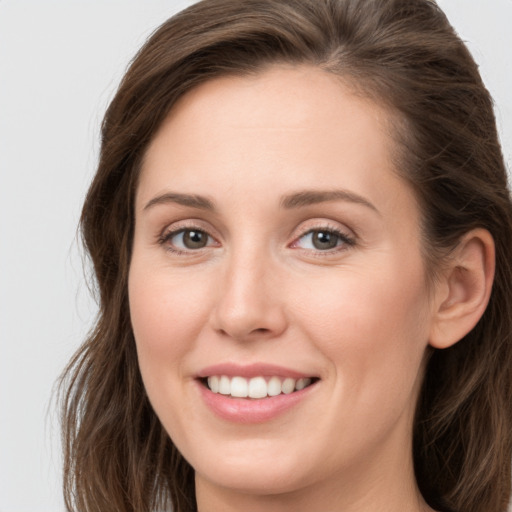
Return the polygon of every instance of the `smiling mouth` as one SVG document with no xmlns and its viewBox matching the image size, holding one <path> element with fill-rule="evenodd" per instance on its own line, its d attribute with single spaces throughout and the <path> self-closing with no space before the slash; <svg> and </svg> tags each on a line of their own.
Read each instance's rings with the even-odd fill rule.
<svg viewBox="0 0 512 512">
<path fill-rule="evenodd" d="M 296 379 L 288 377 L 282 378 L 277 376 L 267 377 L 260 376 L 249 378 L 238 376 L 229 377 L 225 375 L 214 375 L 206 378 L 202 378 L 201 381 L 211 392 L 235 398 L 262 399 L 277 396 L 283 394 L 287 395 L 304 389 L 310 386 L 320 379 L 315 377 L 308 377 Z"/>
</svg>

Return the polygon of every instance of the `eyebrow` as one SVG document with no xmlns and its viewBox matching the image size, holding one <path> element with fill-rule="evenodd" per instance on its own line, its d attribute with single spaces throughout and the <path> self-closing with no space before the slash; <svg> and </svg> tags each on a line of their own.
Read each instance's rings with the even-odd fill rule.
<svg viewBox="0 0 512 512">
<path fill-rule="evenodd" d="M 380 215 L 379 211 L 373 204 L 363 197 L 353 192 L 345 190 L 305 190 L 283 196 L 280 202 L 281 207 L 285 209 L 295 209 L 320 203 L 339 200 L 362 205 L 374 211 Z M 200 209 L 208 211 L 215 211 L 215 207 L 213 201 L 204 196 L 192 194 L 185 194 L 172 192 L 168 192 L 152 198 L 142 209 L 145 211 L 156 205 L 173 203 L 188 207 Z"/>
<path fill-rule="evenodd" d="M 345 190 L 306 190 L 284 196 L 281 201 L 281 206 L 286 209 L 293 209 L 325 202 L 339 200 L 362 205 L 374 211 L 380 215 L 379 210 L 369 201 L 363 197 L 353 192 Z"/>
<path fill-rule="evenodd" d="M 214 211 L 215 209 L 213 202 L 204 196 L 169 192 L 155 197 L 146 204 L 143 209 L 145 211 L 156 205 L 174 203 L 184 206 L 210 211 Z"/>
</svg>

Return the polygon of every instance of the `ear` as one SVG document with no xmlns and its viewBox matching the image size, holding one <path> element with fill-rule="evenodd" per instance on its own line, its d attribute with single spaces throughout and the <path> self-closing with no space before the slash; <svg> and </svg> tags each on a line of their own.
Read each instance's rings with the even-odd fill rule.
<svg viewBox="0 0 512 512">
<path fill-rule="evenodd" d="M 441 282 L 436 284 L 436 294 L 434 302 L 434 314 L 429 341 L 430 345 L 435 348 L 441 349 L 449 347 L 456 343 L 474 328 L 486 309 L 490 297 L 495 269 L 495 250 L 493 238 L 487 230 L 481 229 L 475 229 L 466 234 L 450 256 L 446 267 L 442 273 Z"/>
</svg>

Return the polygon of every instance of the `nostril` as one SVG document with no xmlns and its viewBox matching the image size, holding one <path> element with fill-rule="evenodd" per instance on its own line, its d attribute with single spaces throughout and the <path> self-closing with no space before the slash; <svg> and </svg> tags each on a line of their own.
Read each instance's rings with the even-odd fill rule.
<svg viewBox="0 0 512 512">
<path fill-rule="evenodd" d="M 252 304 L 247 300 L 241 300 L 234 306 L 226 301 L 222 301 L 213 308 L 211 320 L 211 326 L 216 332 L 222 336 L 242 341 L 256 340 L 260 338 L 274 337 L 278 336 L 284 332 L 287 326 L 287 322 L 284 313 L 279 305 L 274 305 L 267 302 L 263 304 Z"/>
</svg>

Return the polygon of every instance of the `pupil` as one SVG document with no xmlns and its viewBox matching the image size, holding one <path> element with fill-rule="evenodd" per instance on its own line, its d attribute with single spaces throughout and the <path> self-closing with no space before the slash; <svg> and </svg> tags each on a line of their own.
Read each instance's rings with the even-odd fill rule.
<svg viewBox="0 0 512 512">
<path fill-rule="evenodd" d="M 336 247 L 338 239 L 337 235 L 333 233 L 320 231 L 321 232 L 315 232 L 313 238 L 313 244 L 315 248 L 320 250 L 331 249 Z"/>
<path fill-rule="evenodd" d="M 206 246 L 207 238 L 203 232 L 199 231 L 189 230 L 191 231 L 185 231 L 183 240 L 186 247 L 190 249 L 195 249 L 202 248 Z"/>
</svg>

